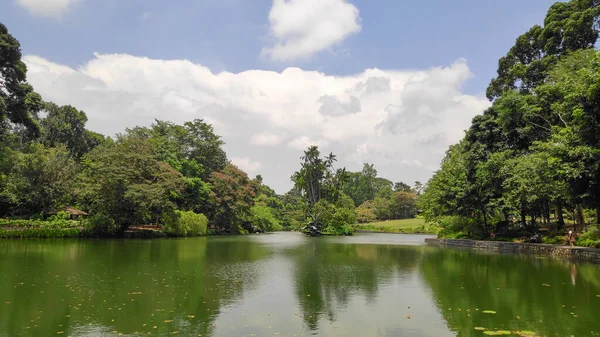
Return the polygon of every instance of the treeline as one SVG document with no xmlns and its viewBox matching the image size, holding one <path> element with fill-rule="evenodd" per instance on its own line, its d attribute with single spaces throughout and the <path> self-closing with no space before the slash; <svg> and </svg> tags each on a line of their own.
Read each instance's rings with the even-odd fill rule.
<svg viewBox="0 0 600 337">
<path fill-rule="evenodd" d="M 262 183 L 261 177 L 250 179 L 246 173 L 230 163 L 222 148 L 223 142 L 210 125 L 199 118 L 181 125 L 158 120 L 149 127 L 135 127 L 111 138 L 86 129 L 87 114 L 71 106 L 60 106 L 43 100 L 26 81 L 26 65 L 22 62 L 19 42 L 9 34 L 7 28 L 0 24 L 0 218 L 0 236 L 8 236 L 6 228 L 28 237 L 34 229 L 46 236 L 63 236 L 73 231 L 78 222 L 69 221 L 70 214 L 56 211 L 68 206 L 89 213 L 90 217 L 83 222 L 87 234 L 95 236 L 119 235 L 136 226 L 158 224 L 164 233 L 177 236 L 202 235 L 208 233 L 238 233 L 280 230 L 283 226 L 276 209 L 280 202 L 270 188 Z"/>
<path fill-rule="evenodd" d="M 446 234 L 452 233 L 485 239 L 495 235 L 514 236 L 533 233 L 544 225 L 559 233 L 564 229 L 565 216 L 573 221 L 575 230 L 580 232 L 588 222 L 600 223 L 600 53 L 593 47 L 597 44 L 600 13 L 600 0 L 572 0 L 568 2 L 556 2 L 548 11 L 543 26 L 535 26 L 517 38 L 515 45 L 499 60 L 497 77 L 492 80 L 487 90 L 487 97 L 494 103 L 483 114 L 475 117 L 463 140 L 448 150 L 439 170 L 427 184 L 419 204 L 428 220 L 440 222 Z"/>
<path fill-rule="evenodd" d="M 373 165 L 365 164 L 363 171 L 354 173 L 341 169 L 334 170 L 335 155 L 322 158 L 317 147 L 310 147 L 301 159 L 301 169 L 292 176 L 294 187 L 285 195 L 278 195 L 257 176 L 253 179 L 229 161 L 223 149 L 224 143 L 209 124 L 198 118 L 180 125 L 158 119 L 149 127 L 135 127 L 110 137 L 88 130 L 86 113 L 72 106 L 62 106 L 43 100 L 26 80 L 26 65 L 22 62 L 19 42 L 0 23 L 0 165 L 0 237 L 121 236 L 129 232 L 157 229 L 157 234 L 180 236 L 215 234 L 236 234 L 285 230 L 300 230 L 308 224 L 316 225 L 327 234 L 352 234 L 356 222 L 412 217 L 416 212 L 416 194 L 407 184 L 397 183 L 378 177 Z M 81 221 L 72 220 L 74 209 L 75 215 L 85 213 L 90 216 Z"/>
</svg>

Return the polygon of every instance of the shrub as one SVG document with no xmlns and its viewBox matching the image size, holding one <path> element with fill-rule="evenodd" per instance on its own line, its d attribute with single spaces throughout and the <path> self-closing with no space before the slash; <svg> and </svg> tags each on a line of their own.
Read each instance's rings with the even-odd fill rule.
<svg viewBox="0 0 600 337">
<path fill-rule="evenodd" d="M 255 231 L 259 231 L 268 232 L 278 231 L 282 230 L 282 226 L 280 222 L 273 214 L 270 208 L 265 205 L 255 204 L 250 210 L 250 222 Z"/>
<path fill-rule="evenodd" d="M 374 209 L 364 207 L 362 207 L 362 205 L 356 209 L 357 215 L 357 222 L 360 223 L 370 223 L 374 222 L 378 219 L 377 218 L 373 210 Z"/>
<path fill-rule="evenodd" d="M 198 214 L 191 211 L 182 211 L 176 210 L 163 214 L 163 231 L 170 236 L 201 236 L 206 235 L 207 231 L 208 219 L 202 214 Z"/>
<path fill-rule="evenodd" d="M 563 236 L 560 235 L 556 236 L 544 236 L 542 237 L 542 241 L 544 244 L 563 245 L 567 244 L 567 241 L 566 236 Z"/>
<path fill-rule="evenodd" d="M 435 223 L 441 227 L 439 234 L 440 237 L 449 238 L 481 238 L 482 235 L 480 226 L 478 226 L 479 220 L 474 218 L 459 216 L 446 216 L 436 220 Z"/>
<path fill-rule="evenodd" d="M 91 216 L 84 222 L 86 232 L 91 236 L 108 236 L 115 233 L 117 226 L 112 218 L 105 214 L 99 213 Z"/>
<path fill-rule="evenodd" d="M 352 235 L 355 231 L 355 227 L 353 226 L 357 220 L 356 212 L 354 207 L 345 207 L 345 204 L 334 205 L 324 200 L 320 200 L 315 206 L 315 212 L 319 212 L 322 214 L 319 220 L 323 225 L 322 229 L 322 233 L 328 235 Z"/>
<path fill-rule="evenodd" d="M 585 231 L 580 234 L 576 241 L 576 245 L 585 247 L 589 247 L 600 248 L 600 230 L 596 226 L 592 226 Z"/>
<path fill-rule="evenodd" d="M 11 220 L 0 218 L 0 227 L 21 228 L 37 228 L 41 227 L 65 229 L 68 228 L 79 228 L 80 226 L 79 222 L 74 220 L 55 219 L 50 221 L 34 220 L 21 220 L 23 219 L 15 220 Z"/>
</svg>

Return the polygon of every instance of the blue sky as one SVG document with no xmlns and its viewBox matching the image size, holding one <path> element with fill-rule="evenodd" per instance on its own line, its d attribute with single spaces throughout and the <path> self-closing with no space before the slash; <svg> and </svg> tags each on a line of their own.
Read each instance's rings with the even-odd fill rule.
<svg viewBox="0 0 600 337">
<path fill-rule="evenodd" d="M 287 66 L 297 66 L 309 70 L 317 70 L 336 75 L 353 74 L 372 67 L 383 69 L 425 68 L 449 63 L 460 57 L 465 57 L 475 77 L 467 83 L 466 90 L 470 93 L 482 92 L 495 73 L 497 59 L 505 54 L 516 38 L 534 24 L 541 24 L 546 12 L 553 0 L 520 1 L 516 0 L 494 1 L 467 0 L 445 1 L 356 0 L 351 2 L 359 9 L 362 20 L 362 31 L 344 41 L 338 50 L 348 50 L 349 55 L 335 55 L 330 52 L 324 52 L 309 59 L 292 62 L 274 62 L 258 57 L 268 34 L 268 16 L 271 0 L 184 0 L 173 2 L 150 0 L 111 0 L 107 1 L 85 0 L 77 4 L 61 18 L 42 18 L 32 15 L 14 0 L 0 2 L 1 19 L 22 43 L 24 53 L 41 55 L 53 61 L 73 66 L 83 64 L 94 52 L 107 53 L 122 53 L 161 59 L 188 59 L 205 65 L 216 71 L 226 70 L 236 72 L 251 69 L 264 69 L 280 71 Z M 149 15 L 145 20 L 144 13 Z"/>
<path fill-rule="evenodd" d="M 109 133 L 138 122 L 147 123 L 154 117 L 179 121 L 193 116 L 214 120 L 216 129 L 221 130 L 230 151 L 239 165 L 247 170 L 263 173 L 265 180 L 284 190 L 294 165 L 280 165 L 274 157 L 265 156 L 264 152 L 275 153 L 277 149 L 244 148 L 249 142 L 237 133 L 229 136 L 227 130 L 253 128 L 244 137 L 266 136 L 267 144 L 287 153 L 296 145 L 314 142 L 342 155 L 342 162 L 352 169 L 360 168 L 360 162 L 369 160 L 379 166 L 393 180 L 426 180 L 437 165 L 443 152 L 460 135 L 429 130 L 431 138 L 443 138 L 428 160 L 393 148 L 393 144 L 404 144 L 408 139 L 405 131 L 383 133 L 375 126 L 406 118 L 413 112 L 418 115 L 430 108 L 435 110 L 441 124 L 445 115 L 451 121 L 453 111 L 439 112 L 439 108 L 464 96 L 476 102 L 459 109 L 466 112 L 457 128 L 466 129 L 471 118 L 486 106 L 482 96 L 489 81 L 495 74 L 498 58 L 505 54 L 518 36 L 535 24 L 542 24 L 545 13 L 554 1 L 545 0 L 527 1 L 508 0 L 502 1 L 459 0 L 455 1 L 343 0 L 323 0 L 331 5 L 336 13 L 310 12 L 310 5 L 319 3 L 314 0 L 296 1 L 296 11 L 306 11 L 306 16 L 292 14 L 284 18 L 299 19 L 294 24 L 280 23 L 279 29 L 290 32 L 284 37 L 276 35 L 277 27 L 269 13 L 276 12 L 273 0 L 181 0 L 177 1 L 133 0 L 5 0 L 0 3 L 0 20 L 20 42 L 30 70 L 30 82 L 47 98 L 62 104 L 76 104 L 90 114 L 90 127 Z M 190 67 L 188 73 L 206 67 L 214 73 L 225 71 L 235 74 L 252 70 L 276 71 L 284 82 L 294 79 L 300 87 L 290 91 L 267 102 L 249 98 L 243 107 L 229 101 L 232 88 L 265 92 L 271 88 L 264 78 L 271 73 L 239 75 L 226 93 L 215 93 L 224 79 L 206 84 L 202 75 L 187 79 L 168 79 L 172 93 L 150 89 L 141 93 L 122 83 L 142 73 L 149 79 L 167 75 L 158 60 L 185 60 L 193 64 L 177 63 L 179 67 Z M 332 128 L 315 130 L 315 126 L 299 129 L 284 125 L 281 111 L 308 86 L 322 88 L 317 92 L 305 93 L 302 99 L 314 101 L 326 96 L 341 106 L 353 95 L 360 101 L 364 121 L 373 120 L 373 134 L 349 142 L 336 128 L 353 129 L 362 120 L 355 116 L 337 116 L 340 120 L 328 118 L 324 106 L 316 106 L 315 115 L 303 116 L 321 124 L 331 120 Z M 333 42 L 299 57 L 277 58 L 261 52 L 275 43 L 306 33 L 303 43 L 308 44 L 321 38 Z M 115 107 L 104 106 L 106 99 L 101 102 L 73 97 L 73 71 L 78 73 L 77 81 L 102 82 L 112 96 L 121 99 Z M 380 107 L 366 97 L 348 91 L 356 84 L 370 78 L 388 79 L 397 92 L 385 97 L 390 101 Z M 448 94 L 437 106 L 422 101 L 413 108 L 407 104 L 418 98 L 426 99 L 428 86 Z M 130 119 L 112 123 L 105 109 L 114 109 L 124 105 L 135 106 Z M 158 91 L 163 99 L 154 108 L 142 109 L 133 100 L 141 95 L 150 96 Z M 326 22 L 343 31 L 336 37 L 319 36 L 328 29 L 310 29 L 310 25 Z M 124 74 L 113 74 L 118 65 L 124 67 L 125 62 L 131 62 L 130 68 L 141 67 L 127 78 Z M 198 80 L 211 90 L 188 93 L 185 85 Z M 336 88 L 327 89 L 332 76 L 351 76 L 355 83 L 336 82 Z M 408 78 L 418 78 L 411 97 L 402 97 Z M 303 72 L 298 76 L 284 77 L 281 72 L 289 67 L 299 67 Z M 179 102 L 192 101 L 191 105 L 179 104 L 176 110 L 163 105 L 173 101 L 174 94 Z M 252 120 L 237 126 L 237 113 Z M 98 57 L 93 54 L 121 54 L 119 59 Z M 435 67 L 443 67 L 448 75 L 441 75 L 430 70 Z M 312 70 L 324 73 L 318 80 L 305 71 Z M 158 61 L 142 65 L 140 60 L 145 57 Z M 364 73 L 371 68 L 392 72 Z M 466 59 L 466 67 L 455 63 L 462 58 Z M 211 100 L 195 99 L 210 94 Z M 295 161 L 299 154 L 295 152 L 289 159 Z M 56 69 L 50 66 L 63 67 L 59 76 Z M 57 77 L 51 83 L 47 81 L 50 75 Z M 271 171 L 271 179 L 262 171 Z M 147 84 L 136 82 L 139 88 Z"/>
</svg>

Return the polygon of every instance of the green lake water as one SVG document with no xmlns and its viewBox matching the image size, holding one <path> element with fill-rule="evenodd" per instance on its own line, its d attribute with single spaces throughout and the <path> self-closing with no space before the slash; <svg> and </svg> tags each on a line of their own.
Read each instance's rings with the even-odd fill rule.
<svg viewBox="0 0 600 337">
<path fill-rule="evenodd" d="M 296 232 L 246 236 L 151 240 L 0 240 L 0 336 L 225 336 L 452 336 L 487 336 L 479 327 L 496 334 L 500 330 L 526 336 L 600 336 L 600 266 L 534 257 L 425 246 L 422 235 L 361 234 L 351 237 L 332 237 L 310 238 Z"/>
</svg>

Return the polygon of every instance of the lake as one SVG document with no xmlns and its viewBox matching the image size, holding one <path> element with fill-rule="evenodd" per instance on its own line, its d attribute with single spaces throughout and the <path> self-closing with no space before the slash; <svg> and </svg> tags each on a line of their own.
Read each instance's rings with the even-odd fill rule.
<svg viewBox="0 0 600 337">
<path fill-rule="evenodd" d="M 515 336 L 600 336 L 600 266 L 521 255 L 515 255 L 426 246 L 421 235 L 359 234 L 353 237 L 331 237 L 309 238 L 296 232 L 245 236 L 150 240 L 0 240 L 0 336 L 173 336 L 361 336 L 483 336 L 510 332 Z"/>
</svg>

